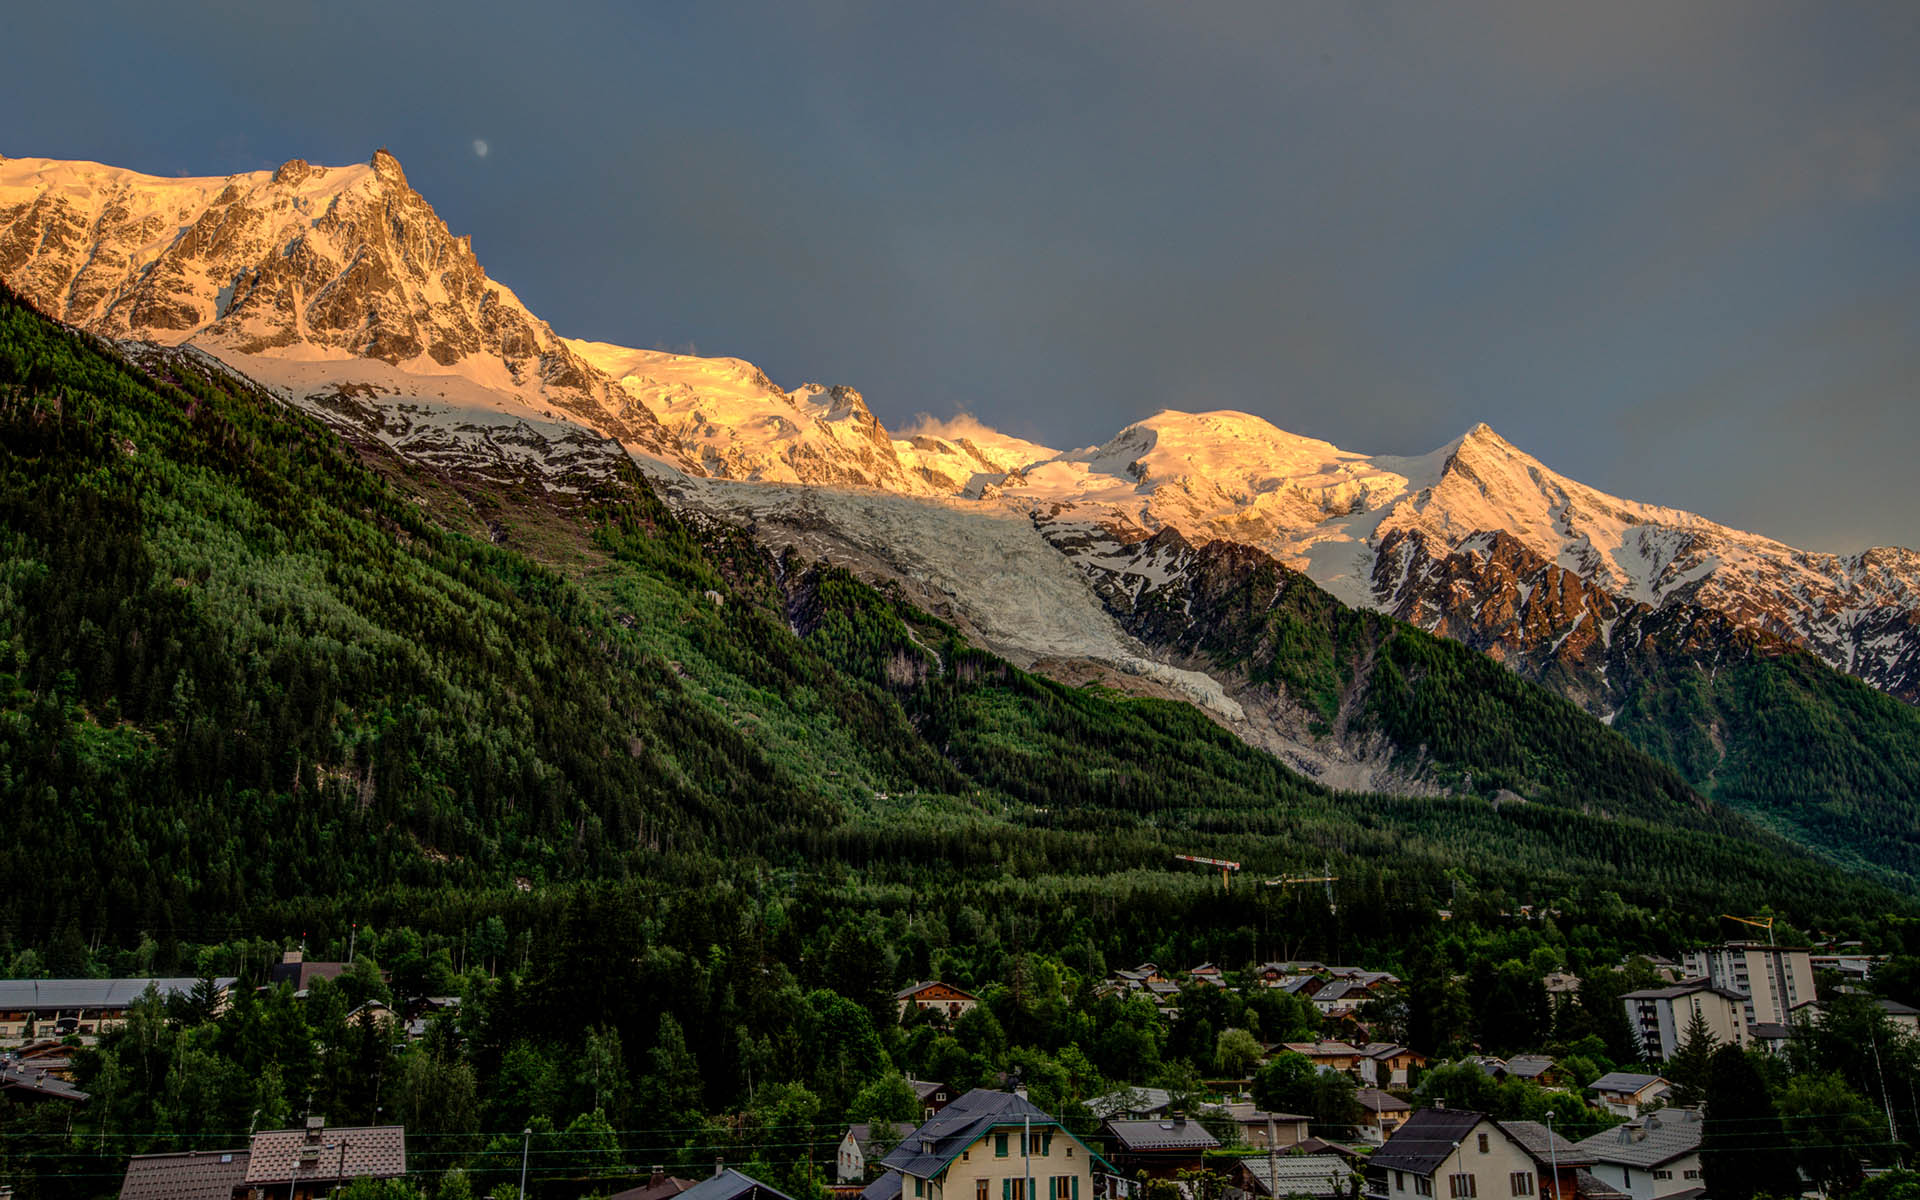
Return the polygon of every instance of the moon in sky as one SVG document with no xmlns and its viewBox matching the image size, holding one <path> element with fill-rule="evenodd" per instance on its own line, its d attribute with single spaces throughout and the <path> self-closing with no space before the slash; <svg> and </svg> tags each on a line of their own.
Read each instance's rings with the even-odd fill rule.
<svg viewBox="0 0 1920 1200">
<path fill-rule="evenodd" d="M 487 141 L 483 139 L 474 139 L 472 143 L 472 147 L 474 154 L 478 157 L 483 159 L 487 157 L 490 151 L 490 147 Z"/>
</svg>

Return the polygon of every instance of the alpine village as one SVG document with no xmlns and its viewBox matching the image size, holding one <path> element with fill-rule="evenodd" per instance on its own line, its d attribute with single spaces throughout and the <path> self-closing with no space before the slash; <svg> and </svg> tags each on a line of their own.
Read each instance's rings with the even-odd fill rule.
<svg viewBox="0 0 1920 1200">
<path fill-rule="evenodd" d="M 52 6 L 10 15 L 0 175 L 0 1200 L 1920 1200 L 1920 559 L 1914 463 L 1920 261 L 1920 25 L 1909 3 L 1310 5 L 417 4 Z"/>
</svg>

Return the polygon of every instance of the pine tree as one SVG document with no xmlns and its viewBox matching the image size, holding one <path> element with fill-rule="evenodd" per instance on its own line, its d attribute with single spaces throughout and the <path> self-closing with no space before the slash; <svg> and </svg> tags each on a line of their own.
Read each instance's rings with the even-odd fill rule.
<svg viewBox="0 0 1920 1200">
<path fill-rule="evenodd" d="M 1712 1053 L 1705 1090 L 1705 1114 L 1700 1151 L 1704 1184 L 1714 1200 L 1743 1200 L 1785 1192 L 1798 1194 L 1799 1179 L 1782 1120 L 1777 1113 L 1767 1080 L 1738 1046 L 1727 1045 Z"/>
<path fill-rule="evenodd" d="M 1691 1107 L 1701 1103 L 1708 1080 L 1711 1061 L 1720 1043 L 1708 1025 L 1701 1010 L 1695 1007 L 1674 1053 L 1664 1066 L 1663 1073 L 1674 1085 L 1669 1102 L 1678 1107 Z"/>
</svg>

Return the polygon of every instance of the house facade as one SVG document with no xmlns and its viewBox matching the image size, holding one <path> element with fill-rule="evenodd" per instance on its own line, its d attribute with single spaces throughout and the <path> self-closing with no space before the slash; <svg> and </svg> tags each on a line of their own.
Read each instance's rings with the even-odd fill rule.
<svg viewBox="0 0 1920 1200">
<path fill-rule="evenodd" d="M 904 1018 L 910 1008 L 934 1011 L 952 1021 L 972 1010 L 978 1003 L 978 998 L 952 985 L 939 981 L 922 981 L 895 993 L 899 1016 Z"/>
<path fill-rule="evenodd" d="M 201 981 L 195 978 L 145 978 L 137 979 L 33 979 L 0 981 L 0 1041 L 17 1043 L 36 1037 L 55 1038 L 73 1035 L 89 1039 L 123 1026 L 132 1007 L 150 988 L 164 999 L 191 995 Z M 215 1012 L 224 1011 L 230 989 L 236 981 L 231 976 L 213 980 L 216 995 Z"/>
<path fill-rule="evenodd" d="M 903 1139 L 881 1162 L 899 1181 L 902 1200 L 1095 1200 L 1094 1173 L 1112 1174 L 1112 1165 L 1049 1114 L 1018 1094 L 976 1089 L 961 1096 Z"/>
<path fill-rule="evenodd" d="M 1595 1102 L 1615 1115 L 1631 1119 L 1636 1118 L 1645 1107 L 1663 1099 L 1672 1090 L 1672 1083 L 1657 1075 L 1623 1072 L 1611 1072 L 1594 1081 L 1587 1090 L 1594 1094 Z"/>
<path fill-rule="evenodd" d="M 1473 1198 L 1533 1198 L 1576 1194 L 1578 1169 L 1586 1162 L 1573 1145 L 1534 1122 L 1501 1122 L 1473 1111 L 1435 1108 L 1416 1111 L 1366 1162 L 1365 1195 L 1376 1200 L 1409 1200 L 1436 1196 L 1454 1200 Z"/>
<path fill-rule="evenodd" d="M 1702 1127 L 1701 1115 L 1691 1110 L 1676 1110 L 1650 1114 L 1643 1118 L 1600 1133 L 1575 1144 L 1582 1154 L 1594 1161 L 1589 1170 L 1598 1179 L 1635 1200 L 1658 1200 L 1703 1187 L 1699 1151 Z"/>
</svg>

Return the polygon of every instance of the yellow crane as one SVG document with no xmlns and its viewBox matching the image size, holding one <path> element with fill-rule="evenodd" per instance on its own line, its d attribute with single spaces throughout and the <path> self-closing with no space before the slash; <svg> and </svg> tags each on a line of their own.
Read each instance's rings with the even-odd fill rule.
<svg viewBox="0 0 1920 1200">
<path fill-rule="evenodd" d="M 1771 916 L 1760 919 L 1745 918 L 1729 914 L 1720 914 L 1722 918 L 1765 929 L 1769 932 L 1769 945 L 1774 944 L 1774 930 L 1775 918 Z"/>
<path fill-rule="evenodd" d="M 1341 878 L 1327 873 L 1316 877 L 1296 876 L 1282 876 L 1264 881 L 1266 887 L 1282 887 L 1284 896 L 1284 889 L 1292 885 L 1301 884 L 1321 883 L 1326 885 L 1327 902 L 1330 911 L 1338 912 L 1331 885 Z M 1323 865 L 1323 872 L 1329 869 Z"/>
<path fill-rule="evenodd" d="M 1230 873 L 1240 871 L 1242 864 L 1236 861 L 1184 854 L 1174 854 L 1175 859 L 1220 869 L 1223 890 L 1230 890 Z"/>
</svg>

